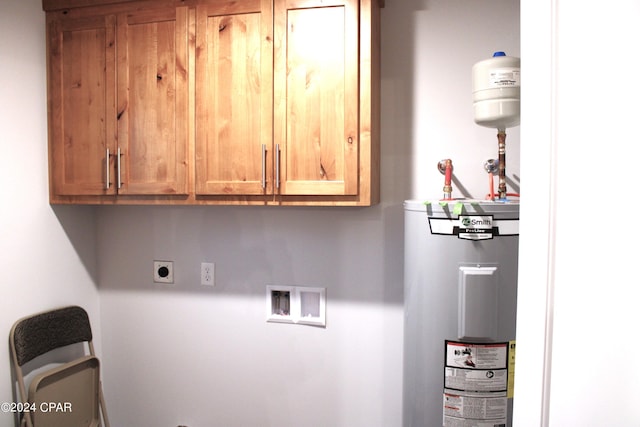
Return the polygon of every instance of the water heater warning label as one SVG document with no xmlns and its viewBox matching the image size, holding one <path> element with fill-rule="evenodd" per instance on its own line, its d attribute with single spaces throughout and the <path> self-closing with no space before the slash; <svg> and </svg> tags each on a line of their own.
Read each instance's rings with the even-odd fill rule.
<svg viewBox="0 0 640 427">
<path fill-rule="evenodd" d="M 508 409 L 509 359 L 509 343 L 505 342 L 484 344 L 450 341 L 446 340 L 445 346 L 444 388 L 443 397 L 443 426 L 448 427 L 487 427 L 506 426 Z"/>
<path fill-rule="evenodd" d="M 501 343 L 481 344 L 446 341 L 445 356 L 445 388 L 476 392 L 499 391 L 507 391 L 508 372 L 507 367 L 508 343 Z"/>
<path fill-rule="evenodd" d="M 470 393 L 445 390 L 443 398 L 444 408 L 444 425 L 448 427 L 469 426 L 485 426 L 492 427 L 501 425 L 505 425 L 507 416 L 507 399 L 504 393 Z"/>
</svg>

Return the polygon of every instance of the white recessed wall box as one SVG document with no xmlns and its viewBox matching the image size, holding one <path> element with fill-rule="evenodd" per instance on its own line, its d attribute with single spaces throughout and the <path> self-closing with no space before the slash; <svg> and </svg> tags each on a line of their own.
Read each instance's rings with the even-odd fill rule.
<svg viewBox="0 0 640 427">
<path fill-rule="evenodd" d="M 268 322 L 290 323 L 322 326 L 326 326 L 326 289 L 318 287 L 284 286 L 271 285 L 267 285 L 266 302 L 266 316 Z"/>
</svg>

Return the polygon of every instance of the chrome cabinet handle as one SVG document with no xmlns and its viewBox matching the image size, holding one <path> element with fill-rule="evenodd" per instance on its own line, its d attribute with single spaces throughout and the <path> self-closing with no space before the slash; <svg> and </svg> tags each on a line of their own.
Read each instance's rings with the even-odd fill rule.
<svg viewBox="0 0 640 427">
<path fill-rule="evenodd" d="M 117 177 L 117 189 L 119 189 L 122 187 L 121 172 L 121 150 L 119 146 L 117 149 L 117 168 L 118 172 Z"/>
<path fill-rule="evenodd" d="M 262 143 L 262 166 L 261 185 L 263 190 L 266 189 L 266 145 Z"/>
<path fill-rule="evenodd" d="M 276 159 L 276 188 L 279 189 L 280 187 L 280 145 L 276 143 L 276 153 L 275 151 Z"/>
<path fill-rule="evenodd" d="M 109 167 L 110 151 L 108 147 L 106 150 L 105 167 L 106 175 L 105 190 L 109 190 L 110 186 L 110 169 Z"/>
</svg>

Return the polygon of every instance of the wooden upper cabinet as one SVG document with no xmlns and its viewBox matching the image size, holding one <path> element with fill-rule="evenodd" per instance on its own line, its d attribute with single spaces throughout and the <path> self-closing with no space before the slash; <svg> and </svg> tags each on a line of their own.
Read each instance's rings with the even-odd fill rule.
<svg viewBox="0 0 640 427">
<path fill-rule="evenodd" d="M 142 195 L 159 196 L 187 194 L 188 154 L 188 8 L 113 13 L 94 16 L 70 13 L 53 13 L 48 16 L 49 40 L 49 108 L 51 200 L 55 202 L 61 196 L 91 196 Z"/>
<path fill-rule="evenodd" d="M 380 109 L 379 40 L 380 0 L 42 0 L 47 14 L 50 199 L 52 203 L 227 204 L 248 204 L 368 206 L 379 202 L 379 135 Z"/>
<path fill-rule="evenodd" d="M 52 197 L 60 195 L 91 195 L 114 194 L 114 187 L 106 185 L 112 178 L 111 153 L 115 152 L 116 123 L 115 98 L 115 16 L 101 16 L 67 21 L 48 19 L 49 81 L 48 85 L 49 91 L 50 189 Z"/>
<path fill-rule="evenodd" d="M 359 62 L 359 0 L 275 0 L 274 105 L 274 140 L 279 150 L 278 169 L 280 185 L 278 193 L 283 196 L 294 195 L 357 195 L 359 178 L 359 82 L 358 78 Z"/>
<path fill-rule="evenodd" d="M 273 194 L 272 103 L 272 0 L 246 0 L 242 2 L 214 1 L 196 7 L 196 127 L 195 147 L 196 159 L 196 172 L 195 189 L 196 195 L 248 195 L 253 196 Z"/>
<path fill-rule="evenodd" d="M 189 110 L 188 10 L 185 6 L 174 9 L 163 9 L 119 14 L 117 18 L 117 118 L 118 122 L 116 162 L 121 166 L 115 170 L 119 181 L 118 194 L 129 195 L 174 195 L 187 194 Z"/>
</svg>

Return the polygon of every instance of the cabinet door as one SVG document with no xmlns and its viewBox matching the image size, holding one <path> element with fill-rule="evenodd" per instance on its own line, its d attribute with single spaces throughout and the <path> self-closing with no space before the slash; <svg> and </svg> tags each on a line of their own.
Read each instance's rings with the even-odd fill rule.
<svg viewBox="0 0 640 427">
<path fill-rule="evenodd" d="M 358 0 L 275 0 L 274 23 L 275 42 L 274 97 L 274 141 L 280 148 L 279 161 L 280 195 L 355 195 L 358 191 L 358 162 L 359 140 L 358 115 L 359 96 L 358 85 L 358 43 L 359 37 Z"/>
<path fill-rule="evenodd" d="M 116 124 L 115 101 L 115 16 L 103 16 L 70 20 L 63 19 L 58 15 L 49 15 L 48 19 L 49 81 L 49 117 L 50 175 L 51 197 L 71 195 L 102 195 L 114 193 L 113 155 L 115 151 Z"/>
<path fill-rule="evenodd" d="M 271 0 L 248 0 L 240 2 L 225 0 L 213 0 L 206 4 L 197 6 L 196 19 L 196 195 L 260 195 L 272 193 L 272 10 Z"/>
<path fill-rule="evenodd" d="M 118 85 L 117 108 L 118 132 L 118 151 L 116 155 L 118 193 L 134 195 L 171 195 L 186 194 L 188 166 L 187 162 L 188 144 L 189 114 L 188 11 L 186 7 L 139 11 L 118 15 L 117 40 L 118 44 L 117 69 Z"/>
</svg>

